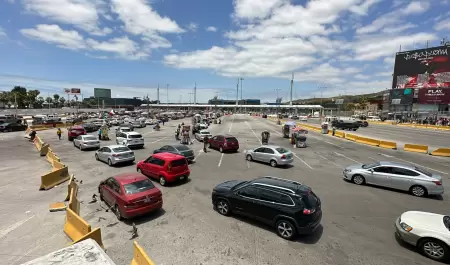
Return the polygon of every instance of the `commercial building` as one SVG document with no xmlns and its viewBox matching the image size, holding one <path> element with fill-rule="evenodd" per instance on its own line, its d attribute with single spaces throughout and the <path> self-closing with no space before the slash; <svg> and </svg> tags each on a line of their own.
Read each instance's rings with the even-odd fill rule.
<svg viewBox="0 0 450 265">
<path fill-rule="evenodd" d="M 215 99 L 210 99 L 208 102 L 209 105 L 236 105 L 236 100 Z M 245 99 L 241 100 L 238 100 L 238 105 L 261 105 L 261 103 L 260 99 Z"/>
<path fill-rule="evenodd" d="M 91 97 L 87 98 L 83 98 L 83 105 L 90 106 L 99 106 L 100 108 L 104 107 L 105 108 L 123 108 L 132 109 L 139 106 L 143 104 L 144 102 L 143 100 L 135 97 L 133 98 L 102 98 Z M 157 101 L 153 101 L 154 104 L 157 104 Z"/>
</svg>

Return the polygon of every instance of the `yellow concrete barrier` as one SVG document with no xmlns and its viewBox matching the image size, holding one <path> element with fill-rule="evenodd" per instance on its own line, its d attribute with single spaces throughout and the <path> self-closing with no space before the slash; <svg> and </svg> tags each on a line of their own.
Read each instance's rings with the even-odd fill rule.
<svg viewBox="0 0 450 265">
<path fill-rule="evenodd" d="M 63 167 L 63 168 L 50 172 L 42 176 L 41 177 L 41 183 L 40 190 L 47 190 L 53 188 L 53 187 L 62 183 L 69 180 L 70 176 L 68 171 L 68 167 Z"/>
<path fill-rule="evenodd" d="M 78 186 L 76 189 L 72 189 L 71 192 L 69 201 L 68 206 L 69 210 L 70 209 L 78 215 L 80 215 L 80 203 L 78 199 L 77 200 Z"/>
<path fill-rule="evenodd" d="M 335 134 L 335 136 L 341 138 L 345 138 L 345 133 L 344 132 L 336 131 Z"/>
<path fill-rule="evenodd" d="M 134 244 L 133 258 L 131 264 L 132 265 L 155 265 L 154 263 L 148 256 L 141 246 L 135 241 L 134 240 L 133 246 Z"/>
<path fill-rule="evenodd" d="M 345 138 L 351 141 L 356 141 L 356 140 L 358 136 L 353 134 L 347 133 L 346 135 L 345 133 Z"/>
<path fill-rule="evenodd" d="M 379 147 L 383 148 L 392 149 L 397 149 L 397 144 L 396 142 L 384 141 L 380 141 L 380 143 Z"/>
<path fill-rule="evenodd" d="M 379 146 L 380 144 L 380 140 L 371 138 L 358 136 L 356 140 L 356 142 L 361 143 L 368 145 L 375 146 Z"/>
<path fill-rule="evenodd" d="M 104 246 L 102 240 L 101 234 L 101 230 L 100 228 L 96 228 L 87 234 L 83 236 L 77 240 L 72 243 L 73 244 L 80 242 L 87 239 L 92 239 L 96 241 L 100 247 L 104 248 Z"/>
<path fill-rule="evenodd" d="M 450 157 L 450 148 L 439 148 L 430 153 L 431 155 L 435 156 L 439 156 Z"/>
<path fill-rule="evenodd" d="M 49 145 L 44 143 L 44 141 L 38 136 L 36 136 L 34 140 L 34 143 L 38 151 L 40 152 L 40 156 L 44 156 L 48 153 L 49 147 Z"/>
<path fill-rule="evenodd" d="M 55 160 L 54 160 L 52 164 L 52 169 L 53 171 L 64 168 L 66 166 L 60 162 L 59 162 Z"/>
<path fill-rule="evenodd" d="M 66 220 L 64 226 L 64 231 L 69 238 L 74 242 L 77 242 L 85 236 L 91 232 L 91 227 L 83 218 L 78 215 L 72 210 L 68 207 L 66 210 Z"/>
<path fill-rule="evenodd" d="M 404 147 L 404 151 L 412 152 L 423 153 L 428 153 L 428 146 L 424 145 L 409 144 L 405 144 Z"/>
<path fill-rule="evenodd" d="M 49 149 L 46 156 L 47 161 L 52 165 L 53 168 L 53 164 L 56 160 L 56 162 L 60 162 L 61 161 L 59 157 L 55 154 L 51 148 L 49 148 Z"/>
<path fill-rule="evenodd" d="M 74 180 L 74 175 L 72 174 L 69 179 L 68 187 L 68 191 L 65 199 L 63 200 L 65 201 L 69 201 L 70 199 L 71 193 L 74 188 L 75 190 L 75 194 L 79 193 L 78 192 L 78 186 Z"/>
</svg>

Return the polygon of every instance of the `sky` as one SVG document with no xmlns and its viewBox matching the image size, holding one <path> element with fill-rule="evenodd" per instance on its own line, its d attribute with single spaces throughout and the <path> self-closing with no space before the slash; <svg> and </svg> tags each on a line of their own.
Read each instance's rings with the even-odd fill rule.
<svg viewBox="0 0 450 265">
<path fill-rule="evenodd" d="M 80 88 L 84 98 L 92 96 L 94 88 L 111 88 L 113 97 L 148 97 L 155 101 L 159 84 L 161 102 L 180 103 L 193 102 L 193 87 L 197 86 L 197 102 L 204 102 L 215 96 L 226 99 L 236 99 L 236 86 L 241 77 L 243 98 L 260 99 L 264 102 L 274 102 L 277 96 L 287 102 L 290 92 L 290 79 L 294 76 L 293 99 L 378 92 L 391 86 L 395 52 L 406 50 L 438 45 L 443 37 L 450 37 L 450 0 L 313 0 L 309 1 L 299 0 L 0 0 L 0 90 L 7 91 L 17 85 L 40 90 L 42 95 L 58 93 L 63 94 L 63 88 Z"/>
</svg>

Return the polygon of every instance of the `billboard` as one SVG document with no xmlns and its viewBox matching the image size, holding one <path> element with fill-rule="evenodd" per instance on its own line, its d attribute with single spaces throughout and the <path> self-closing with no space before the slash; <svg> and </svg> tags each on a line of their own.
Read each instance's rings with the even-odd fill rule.
<svg viewBox="0 0 450 265">
<path fill-rule="evenodd" d="M 81 89 L 77 88 L 65 88 L 64 91 L 64 93 L 69 94 L 77 95 L 81 94 Z"/>
<path fill-rule="evenodd" d="M 409 88 L 405 89 L 392 89 L 390 92 L 390 100 L 391 104 L 408 105 L 412 104 L 413 102 L 413 89 Z"/>
<path fill-rule="evenodd" d="M 421 104 L 450 104 L 450 88 L 424 88 L 419 90 L 418 102 Z"/>
<path fill-rule="evenodd" d="M 111 98 L 111 89 L 99 88 L 94 88 L 94 97 L 97 98 Z"/>
</svg>

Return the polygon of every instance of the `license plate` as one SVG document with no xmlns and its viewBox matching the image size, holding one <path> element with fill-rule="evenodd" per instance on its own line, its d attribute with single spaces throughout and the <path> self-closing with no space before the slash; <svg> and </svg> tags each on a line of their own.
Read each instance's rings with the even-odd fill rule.
<svg viewBox="0 0 450 265">
<path fill-rule="evenodd" d="M 182 180 L 186 177 L 182 176 L 181 175 L 180 180 Z"/>
</svg>

